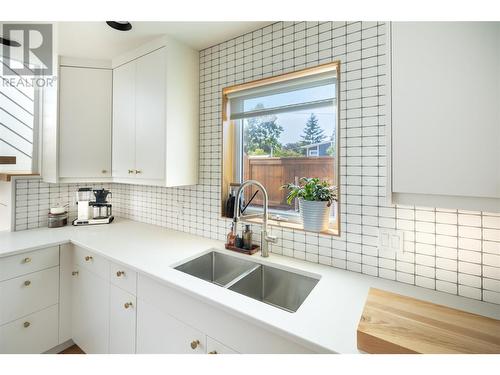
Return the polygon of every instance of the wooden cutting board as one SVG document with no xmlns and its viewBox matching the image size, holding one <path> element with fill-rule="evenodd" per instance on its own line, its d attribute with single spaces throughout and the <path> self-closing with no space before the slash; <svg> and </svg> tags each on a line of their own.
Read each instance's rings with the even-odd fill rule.
<svg viewBox="0 0 500 375">
<path fill-rule="evenodd" d="M 357 330 L 357 348 L 368 353 L 393 354 L 423 353 L 430 354 L 477 353 L 500 353 L 500 320 L 493 319 L 424 301 L 377 289 L 371 288 L 369 292 Z"/>
</svg>

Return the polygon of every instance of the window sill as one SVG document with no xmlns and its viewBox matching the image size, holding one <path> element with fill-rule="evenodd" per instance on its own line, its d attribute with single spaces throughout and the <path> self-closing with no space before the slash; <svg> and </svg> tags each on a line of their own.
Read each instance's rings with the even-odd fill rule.
<svg viewBox="0 0 500 375">
<path fill-rule="evenodd" d="M 298 230 L 310 233 L 318 233 L 316 232 L 311 232 L 303 229 L 302 224 L 297 222 L 284 221 L 280 221 L 272 219 L 268 219 L 268 224 L 274 227 L 278 227 L 282 228 Z M 339 231 L 335 223 L 331 223 L 329 228 L 327 230 L 319 232 L 319 234 L 334 236 L 340 236 Z M 244 222 L 256 224 L 262 224 L 263 220 L 261 217 L 244 218 L 246 217 L 241 215 L 240 220 Z"/>
</svg>

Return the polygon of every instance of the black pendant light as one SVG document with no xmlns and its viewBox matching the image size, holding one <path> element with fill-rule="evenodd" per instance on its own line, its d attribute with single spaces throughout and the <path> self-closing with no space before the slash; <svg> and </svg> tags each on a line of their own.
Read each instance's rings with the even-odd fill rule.
<svg viewBox="0 0 500 375">
<path fill-rule="evenodd" d="M 0 44 L 1 44 L 12 47 L 19 47 L 22 45 L 19 42 L 4 38 L 0 37 Z"/>
<path fill-rule="evenodd" d="M 126 21 L 106 21 L 107 25 L 116 30 L 123 31 L 128 31 L 132 29 L 132 26 L 130 22 Z"/>
</svg>

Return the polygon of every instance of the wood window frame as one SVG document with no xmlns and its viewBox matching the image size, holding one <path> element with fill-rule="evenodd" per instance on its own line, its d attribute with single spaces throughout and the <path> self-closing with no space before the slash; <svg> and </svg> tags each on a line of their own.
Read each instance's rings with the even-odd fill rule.
<svg viewBox="0 0 500 375">
<path fill-rule="evenodd" d="M 228 96 L 233 93 L 291 80 L 329 72 L 336 72 L 336 98 L 337 104 L 336 117 L 336 143 L 337 147 L 336 160 L 336 174 L 335 178 L 337 186 L 337 195 L 338 199 L 336 205 L 337 212 L 336 219 L 327 230 L 320 233 L 336 236 L 340 236 L 340 208 L 341 204 L 340 181 L 340 141 L 340 67 L 340 61 L 336 60 L 328 63 L 270 77 L 260 79 L 223 88 L 222 93 L 222 124 L 221 175 L 220 217 L 225 218 L 225 205 L 229 192 L 230 183 L 235 181 L 235 160 L 234 156 L 235 148 L 234 136 L 235 126 L 231 126 L 231 121 L 228 116 L 229 110 L 229 101 Z M 302 225 L 295 222 L 279 221 L 270 219 L 269 224 L 273 226 L 298 230 L 303 230 Z M 256 223 L 260 223 L 262 219 L 258 218 L 245 219 L 243 215 L 241 220 Z"/>
</svg>

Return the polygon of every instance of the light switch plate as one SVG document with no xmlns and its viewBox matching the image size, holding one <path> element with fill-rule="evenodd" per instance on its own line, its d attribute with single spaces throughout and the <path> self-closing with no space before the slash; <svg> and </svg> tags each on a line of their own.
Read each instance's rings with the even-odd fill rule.
<svg viewBox="0 0 500 375">
<path fill-rule="evenodd" d="M 379 243 L 378 247 L 379 251 L 382 251 L 388 253 L 403 253 L 404 247 L 403 248 L 404 238 L 404 231 L 400 230 L 385 228 L 379 228 Z"/>
</svg>

